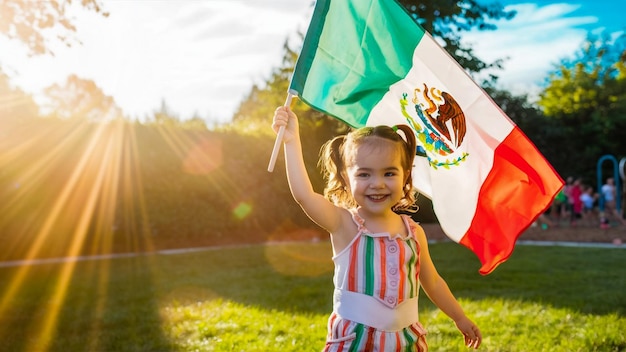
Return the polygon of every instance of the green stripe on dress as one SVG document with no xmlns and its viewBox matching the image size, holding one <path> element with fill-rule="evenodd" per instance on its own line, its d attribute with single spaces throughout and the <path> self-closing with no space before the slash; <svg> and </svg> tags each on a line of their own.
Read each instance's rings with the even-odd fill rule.
<svg viewBox="0 0 626 352">
<path fill-rule="evenodd" d="M 413 335 L 410 329 L 410 327 L 407 327 L 402 330 L 403 333 L 407 344 L 406 345 L 405 351 L 409 352 L 414 351 L 414 345 L 417 340 L 417 337 Z"/>
<path fill-rule="evenodd" d="M 363 324 L 357 324 L 354 330 L 354 332 L 356 335 L 355 339 L 352 342 L 348 351 L 351 352 L 355 352 L 359 351 L 359 348 L 363 338 L 364 328 Z"/>
<path fill-rule="evenodd" d="M 416 258 L 416 253 L 415 242 L 410 240 L 407 240 L 408 245 L 411 251 L 411 256 L 408 265 L 408 269 L 407 278 L 409 282 L 410 286 L 409 297 L 414 297 L 415 287 L 415 265 L 417 261 Z"/>
<path fill-rule="evenodd" d="M 374 258 L 374 239 L 366 235 L 365 248 L 365 258 L 363 258 L 365 262 L 365 282 L 364 293 L 368 295 L 373 296 L 374 290 L 374 278 L 375 274 L 374 267 L 374 262 L 376 258 Z"/>
</svg>

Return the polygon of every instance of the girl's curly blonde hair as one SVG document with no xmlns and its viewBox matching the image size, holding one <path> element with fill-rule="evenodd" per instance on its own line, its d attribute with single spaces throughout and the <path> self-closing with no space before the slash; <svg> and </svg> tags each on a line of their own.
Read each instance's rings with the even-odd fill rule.
<svg viewBox="0 0 626 352">
<path fill-rule="evenodd" d="M 323 193 L 325 197 L 336 205 L 349 209 L 356 207 L 356 202 L 348 190 L 345 172 L 350 162 L 354 159 L 355 151 L 363 145 L 375 145 L 385 141 L 393 141 L 401 154 L 401 161 L 404 172 L 408 172 L 405 181 L 403 198 L 392 209 L 397 212 L 402 211 L 413 212 L 417 211 L 416 200 L 416 191 L 413 189 L 411 171 L 416 153 L 416 140 L 412 129 L 407 125 L 399 125 L 392 127 L 381 125 L 374 127 L 365 127 L 354 130 L 346 135 L 338 136 L 325 143 L 321 149 L 319 163 L 327 183 Z M 404 138 L 397 132 L 402 131 Z"/>
</svg>

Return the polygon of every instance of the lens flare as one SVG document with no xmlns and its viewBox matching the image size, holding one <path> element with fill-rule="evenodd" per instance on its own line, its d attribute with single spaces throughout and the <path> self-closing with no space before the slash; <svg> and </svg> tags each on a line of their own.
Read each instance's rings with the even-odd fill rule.
<svg viewBox="0 0 626 352">
<path fill-rule="evenodd" d="M 222 141 L 218 139 L 210 139 L 205 137 L 198 141 L 189 149 L 183 161 L 183 170 L 187 173 L 194 175 L 203 175 L 208 174 L 221 167 L 223 161 L 222 146 Z"/>
<path fill-rule="evenodd" d="M 252 212 L 253 208 L 251 204 L 247 202 L 241 202 L 237 204 L 233 210 L 233 214 L 237 219 L 241 220 L 245 218 Z"/>
<path fill-rule="evenodd" d="M 331 259 L 332 255 L 332 250 L 329 242 L 321 240 L 327 238 L 323 231 L 315 229 L 299 227 L 287 220 L 273 232 L 268 241 L 265 251 L 267 260 L 277 272 L 286 275 L 294 276 L 311 277 L 319 276 L 334 271 Z M 317 243 L 317 245 L 311 245 L 311 243 Z"/>
</svg>

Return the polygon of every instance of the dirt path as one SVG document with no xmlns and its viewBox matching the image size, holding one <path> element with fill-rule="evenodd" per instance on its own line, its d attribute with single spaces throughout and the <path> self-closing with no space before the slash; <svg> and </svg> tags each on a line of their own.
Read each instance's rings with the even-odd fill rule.
<svg viewBox="0 0 626 352">
<path fill-rule="evenodd" d="M 159 254 L 167 255 L 193 251 L 213 250 L 226 247 L 251 245 L 255 243 L 272 243 L 319 240 L 325 238 L 326 233 L 318 229 L 308 229 L 286 233 L 284 237 L 274 238 L 268 241 L 254 242 L 245 244 L 237 243 L 214 243 L 210 242 L 204 243 L 184 243 L 180 242 L 172 246 L 162 245 L 153 252 L 119 253 L 100 255 L 83 256 L 68 258 L 40 258 L 29 260 L 0 261 L 0 268 L 27 265 L 62 263 L 70 261 L 98 260 Z M 584 226 L 580 227 L 570 227 L 567 223 L 558 227 L 543 229 L 539 226 L 531 227 L 520 236 L 518 241 L 541 242 L 548 244 L 555 242 L 568 242 L 573 244 L 589 242 L 593 243 L 617 245 L 621 248 L 626 248 L 626 226 L 617 226 L 606 229 L 601 229 L 597 227 Z M 421 224 L 425 231 L 429 240 L 449 240 L 441 228 L 439 224 L 432 224 L 424 223 Z"/>
<path fill-rule="evenodd" d="M 601 229 L 598 227 L 582 226 L 578 227 L 572 227 L 567 224 L 562 224 L 561 226 L 548 228 L 544 230 L 539 226 L 531 227 L 520 236 L 519 240 L 546 241 L 573 242 L 592 242 L 621 244 L 626 244 L 626 227 L 622 226 L 617 226 L 606 229 Z M 422 224 L 429 239 L 436 240 L 445 239 L 446 237 L 441 227 L 437 224 Z"/>
</svg>

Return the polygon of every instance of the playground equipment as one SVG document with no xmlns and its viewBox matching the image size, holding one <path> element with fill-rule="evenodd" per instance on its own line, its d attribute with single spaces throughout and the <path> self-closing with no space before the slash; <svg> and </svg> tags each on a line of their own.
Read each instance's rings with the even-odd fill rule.
<svg viewBox="0 0 626 352">
<path fill-rule="evenodd" d="M 613 167 L 613 177 L 615 181 L 615 187 L 617 192 L 616 201 L 616 208 L 619 213 L 621 213 L 621 205 L 622 191 L 621 184 L 626 178 L 624 167 L 626 164 L 626 157 L 621 159 L 619 163 L 616 158 L 612 155 L 607 154 L 600 157 L 597 163 L 597 191 L 600 195 L 599 200 L 599 207 L 601 211 L 604 211 L 604 198 L 602 195 L 601 188 L 603 184 L 602 166 L 605 161 L 611 162 Z"/>
</svg>

